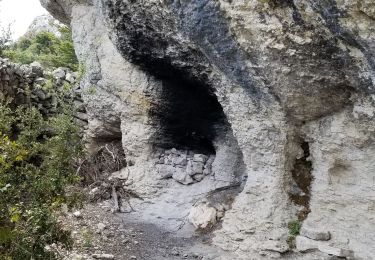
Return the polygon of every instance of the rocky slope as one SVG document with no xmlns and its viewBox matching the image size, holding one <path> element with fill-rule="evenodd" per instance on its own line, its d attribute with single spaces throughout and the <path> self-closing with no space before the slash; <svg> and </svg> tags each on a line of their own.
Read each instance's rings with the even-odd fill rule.
<svg viewBox="0 0 375 260">
<path fill-rule="evenodd" d="M 60 30 L 64 25 L 47 13 L 46 15 L 42 15 L 35 18 L 28 28 L 28 29 L 24 36 L 26 37 L 30 37 L 30 38 L 36 35 L 41 32 L 48 32 L 53 33 L 56 37 L 60 37 L 61 35 Z"/>
<path fill-rule="evenodd" d="M 60 21 L 71 25 L 77 53 L 86 70 L 81 85 L 89 116 L 88 135 L 91 150 L 107 142 L 122 142 L 127 161 L 127 180 L 135 191 L 149 197 L 153 204 L 139 204 L 136 219 L 168 227 L 172 220 L 188 217 L 198 227 L 214 225 L 212 245 L 234 254 L 234 259 L 266 259 L 277 257 L 288 259 L 325 259 L 328 255 L 350 259 L 373 259 L 375 255 L 375 193 L 374 174 L 375 50 L 375 5 L 372 0 L 256 0 L 242 1 L 220 0 L 41 0 L 42 4 Z M 298 219 L 302 224 L 300 235 L 293 240 L 288 231 L 288 222 Z"/>
</svg>

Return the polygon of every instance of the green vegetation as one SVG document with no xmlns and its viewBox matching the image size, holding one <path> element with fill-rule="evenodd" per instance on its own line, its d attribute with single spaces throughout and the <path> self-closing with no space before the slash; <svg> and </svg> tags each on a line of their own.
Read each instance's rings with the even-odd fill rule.
<svg viewBox="0 0 375 260">
<path fill-rule="evenodd" d="M 14 62 L 25 64 L 28 64 L 38 60 L 44 67 L 48 68 L 67 67 L 74 71 L 78 71 L 78 61 L 75 53 L 70 29 L 67 27 L 63 27 L 60 29 L 61 37 L 56 37 L 53 33 L 47 32 L 41 32 L 30 38 L 24 37 L 20 38 L 17 42 L 9 46 L 3 50 L 2 56 L 8 58 Z"/>
<path fill-rule="evenodd" d="M 58 112 L 52 117 L 45 117 L 37 108 L 27 105 L 16 107 L 9 102 L 0 102 L 0 260 L 35 260 L 58 259 L 58 255 L 53 245 L 69 248 L 73 245 L 69 231 L 64 229 L 62 225 L 57 219 L 60 206 L 66 204 L 69 208 L 82 204 L 82 194 L 73 187 L 80 179 L 76 172 L 76 163 L 82 154 L 81 138 L 73 117 L 71 86 L 66 83 L 60 91 L 54 90 L 53 79 L 47 79 L 44 89 L 58 98 Z M 47 32 L 42 32 L 30 37 L 23 37 L 15 43 L 11 43 L 11 27 L 6 28 L 0 27 L 0 56 L 8 58 L 14 62 L 28 64 L 38 60 L 45 68 L 52 69 L 59 67 L 66 67 L 74 71 L 79 69 L 78 63 L 75 53 L 70 29 L 66 27 L 60 28 L 61 36 L 57 38 L 54 34 Z M 80 73 L 84 74 L 84 68 L 80 67 Z"/>
<path fill-rule="evenodd" d="M 56 259 L 56 254 L 51 250 L 46 250 L 46 246 L 55 243 L 69 248 L 71 246 L 70 233 L 62 228 L 56 219 L 55 213 L 57 208 L 64 203 L 70 204 L 70 196 L 66 192 L 66 188 L 78 181 L 75 166 L 75 160 L 81 153 L 80 139 L 77 128 L 72 118 L 71 111 L 61 108 L 63 111 L 52 118 L 44 118 L 36 108 L 28 107 L 19 107 L 13 110 L 6 104 L 0 104 L 0 259 L 16 260 L 39 259 Z M 77 200 L 75 195 L 72 200 Z"/>
<path fill-rule="evenodd" d="M 293 220 L 288 223 L 289 235 L 287 242 L 290 248 L 295 248 L 295 243 L 296 235 L 297 237 L 300 233 L 301 223 L 299 220 Z"/>
<path fill-rule="evenodd" d="M 88 229 L 85 229 L 81 231 L 81 233 L 83 240 L 83 245 L 81 245 L 85 248 L 89 248 L 92 247 L 93 243 L 93 238 L 94 236 L 92 232 Z"/>
<path fill-rule="evenodd" d="M 1 23 L 0 25 L 0 57 L 3 56 L 3 51 L 8 48 L 9 45 L 11 41 L 12 32 L 11 31 L 10 25 L 9 25 L 6 27 L 1 26 Z"/>
<path fill-rule="evenodd" d="M 290 235 L 295 236 L 299 235 L 301 226 L 301 222 L 297 220 L 293 220 L 295 221 L 290 221 L 288 224 L 289 233 Z"/>
</svg>

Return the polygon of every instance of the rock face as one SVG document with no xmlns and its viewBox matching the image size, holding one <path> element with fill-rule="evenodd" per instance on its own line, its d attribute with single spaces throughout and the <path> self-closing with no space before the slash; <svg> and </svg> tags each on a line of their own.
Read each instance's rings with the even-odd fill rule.
<svg viewBox="0 0 375 260">
<path fill-rule="evenodd" d="M 61 35 L 60 31 L 59 31 L 61 27 L 65 26 L 57 20 L 52 17 L 52 16 L 48 14 L 46 15 L 42 15 L 35 18 L 29 27 L 26 33 L 25 34 L 26 37 L 32 37 L 41 32 L 48 32 L 52 33 L 58 37 L 62 36 Z"/>
<path fill-rule="evenodd" d="M 323 0 L 319 1 L 267 0 L 234 1 L 228 0 L 138 0 L 41 0 L 42 4 L 58 19 L 72 26 L 74 40 L 79 59 L 86 66 L 85 76 L 81 84 L 88 109 L 88 134 L 92 148 L 109 141 L 122 142 L 135 188 L 142 193 L 152 192 L 144 187 L 151 187 L 160 180 L 155 164 L 161 159 L 159 151 L 175 148 L 179 151 L 190 151 L 194 154 L 214 155 L 209 189 L 217 189 L 236 184 L 240 187 L 230 210 L 226 211 L 222 224 L 214 233 L 213 243 L 217 246 L 236 253 L 238 259 L 268 259 L 272 257 L 293 257 L 288 246 L 288 221 L 299 219 L 305 231 L 296 239 L 297 250 L 304 252 L 300 259 L 309 259 L 311 250 L 338 256 L 359 259 L 372 259 L 375 254 L 375 186 L 374 182 L 375 162 L 375 120 L 375 3 L 371 0 Z M 199 185 L 176 167 L 164 170 L 165 178 L 174 177 L 184 184 Z M 317 241 L 303 234 L 315 237 L 325 234 L 324 239 Z"/>
</svg>

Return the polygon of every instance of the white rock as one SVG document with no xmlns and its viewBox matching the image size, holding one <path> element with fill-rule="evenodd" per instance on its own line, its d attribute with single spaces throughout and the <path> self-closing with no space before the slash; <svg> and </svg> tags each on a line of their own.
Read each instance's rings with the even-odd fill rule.
<svg viewBox="0 0 375 260">
<path fill-rule="evenodd" d="M 90 189 L 89 195 L 96 195 L 100 190 L 100 188 L 98 187 L 93 188 L 91 191 Z"/>
<path fill-rule="evenodd" d="M 80 211 L 76 211 L 73 213 L 73 217 L 74 216 L 77 218 L 82 218 L 82 215 Z"/>
<path fill-rule="evenodd" d="M 186 174 L 188 174 L 190 176 L 194 175 L 193 166 L 193 161 L 189 159 L 187 162 L 186 169 Z"/>
<path fill-rule="evenodd" d="M 195 174 L 194 176 L 193 174 L 193 179 L 199 182 L 203 180 L 204 179 L 204 175 L 202 174 Z"/>
<path fill-rule="evenodd" d="M 187 160 L 186 155 L 182 155 L 180 156 L 172 159 L 172 164 L 175 165 L 186 166 L 187 164 Z"/>
<path fill-rule="evenodd" d="M 215 208 L 211 207 L 210 207 L 205 203 L 199 203 L 199 204 L 193 207 L 190 211 L 188 218 L 189 222 L 193 224 L 195 228 L 200 229 L 204 229 L 212 226 L 216 224 L 217 212 Z"/>
<path fill-rule="evenodd" d="M 70 255 L 70 259 L 73 260 L 83 260 L 86 258 L 84 256 L 79 254 L 73 253 L 74 254 Z"/>
<path fill-rule="evenodd" d="M 166 165 L 162 164 L 157 166 L 158 175 L 158 179 L 162 180 L 163 179 L 167 179 L 172 177 L 176 170 L 176 168 L 171 165 Z"/>
<path fill-rule="evenodd" d="M 109 180 L 117 179 L 122 180 L 127 180 L 128 178 L 130 173 L 128 168 L 122 168 L 121 170 L 113 173 L 111 175 L 109 178 Z"/>
<path fill-rule="evenodd" d="M 104 260 L 111 259 L 115 259 L 114 256 L 115 255 L 109 254 L 94 254 L 91 256 L 95 259 L 100 259 Z"/>
<path fill-rule="evenodd" d="M 72 84 L 74 84 L 76 80 L 74 76 L 70 73 L 67 73 L 65 79 L 67 81 Z"/>
<path fill-rule="evenodd" d="M 267 251 L 271 251 L 281 253 L 287 253 L 285 252 L 289 251 L 289 247 L 286 243 L 279 241 L 267 240 L 269 241 L 265 241 L 262 245 L 262 249 Z"/>
<path fill-rule="evenodd" d="M 327 254 L 332 255 L 339 257 L 352 257 L 353 255 L 353 251 L 346 249 L 342 248 L 338 248 L 330 245 L 328 242 L 322 241 L 313 240 L 303 236 L 297 236 L 296 239 L 296 249 L 301 252 L 307 252 L 307 251 L 316 249 L 322 252 Z"/>
<path fill-rule="evenodd" d="M 52 72 L 54 78 L 58 79 L 62 79 L 65 78 L 66 73 L 65 73 L 64 69 L 60 68 L 57 69 Z"/>
<path fill-rule="evenodd" d="M 207 158 L 207 156 L 203 154 L 194 154 L 193 160 L 196 162 L 202 162 L 202 163 L 206 162 Z"/>
<path fill-rule="evenodd" d="M 106 229 L 106 225 L 103 223 L 98 223 L 97 225 L 97 229 L 100 233 L 101 232 Z"/>
<path fill-rule="evenodd" d="M 193 175 L 198 174 L 203 174 L 203 170 L 204 166 L 203 162 L 195 162 L 195 161 L 192 163 L 192 167 Z"/>
<path fill-rule="evenodd" d="M 211 175 L 212 171 L 211 167 L 208 167 L 204 169 L 203 172 L 204 175 Z"/>
<path fill-rule="evenodd" d="M 330 240 L 331 236 L 329 232 L 328 231 L 324 231 L 314 230 L 314 229 L 303 226 L 301 229 L 300 234 L 302 236 L 304 236 L 311 239 L 316 240 L 326 241 Z"/>
<path fill-rule="evenodd" d="M 194 181 L 190 175 L 186 173 L 183 169 L 179 168 L 175 168 L 175 172 L 173 174 L 172 178 L 178 182 L 182 184 L 186 185 L 194 183 Z"/>
</svg>

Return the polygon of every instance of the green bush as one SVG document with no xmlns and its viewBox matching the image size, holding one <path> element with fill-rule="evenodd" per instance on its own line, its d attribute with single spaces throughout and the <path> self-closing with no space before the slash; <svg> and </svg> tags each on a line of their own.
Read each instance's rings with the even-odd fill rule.
<svg viewBox="0 0 375 260">
<path fill-rule="evenodd" d="M 36 259 L 57 259 L 55 253 L 50 250 L 46 250 L 46 246 L 55 243 L 69 248 L 71 246 L 70 233 L 62 228 L 54 215 L 55 210 L 63 203 L 69 204 L 69 197 L 66 193 L 66 187 L 77 182 L 78 178 L 75 172 L 75 160 L 81 153 L 80 139 L 77 128 L 70 112 L 66 110 L 52 118 L 44 118 L 36 108 L 28 107 L 21 107 L 11 110 L 7 104 L 0 104 L 0 259 L 19 260 Z"/>
<path fill-rule="evenodd" d="M 301 222 L 297 220 L 293 220 L 295 221 L 290 221 L 288 224 L 289 233 L 291 236 L 295 236 L 299 235 L 301 226 Z"/>
<path fill-rule="evenodd" d="M 66 67 L 75 71 L 78 70 L 78 61 L 75 53 L 70 29 L 67 27 L 63 27 L 60 29 L 61 37 L 56 37 L 53 33 L 47 32 L 41 32 L 31 38 L 22 37 L 15 43 L 3 51 L 3 56 L 8 58 L 15 62 L 26 64 L 32 63 L 34 61 L 40 62 L 43 66 L 49 68 Z"/>
</svg>

